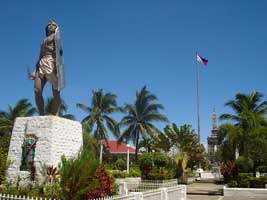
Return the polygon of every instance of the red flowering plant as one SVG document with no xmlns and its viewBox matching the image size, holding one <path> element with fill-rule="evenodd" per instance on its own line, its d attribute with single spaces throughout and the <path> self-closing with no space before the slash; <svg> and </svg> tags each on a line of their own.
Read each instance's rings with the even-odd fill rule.
<svg viewBox="0 0 267 200">
<path fill-rule="evenodd" d="M 90 188 L 88 193 L 87 195 L 88 199 L 101 198 L 106 197 L 112 195 L 113 191 L 113 188 L 114 180 L 105 170 L 104 166 L 102 165 L 100 165 L 95 172 L 95 173 L 90 181 L 94 181 L 96 183 L 94 187 Z"/>
<path fill-rule="evenodd" d="M 224 177 L 224 181 L 227 183 L 233 178 L 235 169 L 234 162 L 230 160 L 228 160 L 220 166 L 221 172 L 222 173 Z"/>
</svg>

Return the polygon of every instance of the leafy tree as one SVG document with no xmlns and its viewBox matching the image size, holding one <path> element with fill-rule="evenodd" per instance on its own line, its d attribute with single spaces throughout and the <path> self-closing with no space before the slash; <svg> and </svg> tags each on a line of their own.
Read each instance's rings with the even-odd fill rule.
<svg viewBox="0 0 267 200">
<path fill-rule="evenodd" d="M 141 171 L 141 175 L 142 179 L 146 180 L 147 178 L 148 180 L 149 174 L 151 172 L 153 163 L 153 159 L 152 155 L 148 153 L 146 153 L 142 154 L 139 158 L 139 167 Z"/>
<path fill-rule="evenodd" d="M 154 163 L 157 167 L 158 168 L 166 167 L 168 165 L 169 161 L 169 160 L 165 153 L 153 153 L 156 154 L 152 157 L 154 157 L 153 159 Z"/>
<path fill-rule="evenodd" d="M 71 114 L 66 114 L 66 113 L 68 109 L 67 105 L 64 100 L 61 99 L 61 103 L 58 116 L 69 119 L 74 120 L 75 118 L 75 116 Z M 54 98 L 50 98 L 52 97 L 48 98 L 47 98 L 45 106 L 45 114 L 47 114 L 48 115 L 53 113 Z"/>
<path fill-rule="evenodd" d="M 171 124 L 173 125 L 168 125 L 164 128 L 164 132 L 169 141 L 169 142 L 171 146 L 175 145 L 180 151 L 189 153 L 194 147 L 198 146 L 198 140 L 196 140 L 196 135 L 194 131 L 191 126 L 186 124 L 179 127 L 178 128 L 176 124 Z"/>
<path fill-rule="evenodd" d="M 249 138 L 249 142 L 248 146 L 249 152 L 249 157 L 254 160 L 254 165 L 257 166 L 263 165 L 267 166 L 267 126 L 265 125 L 264 125 L 258 130 L 252 133 Z"/>
<path fill-rule="evenodd" d="M 216 154 L 216 160 L 225 162 L 228 160 L 235 160 L 235 155 L 236 149 L 239 149 L 240 147 L 240 143 L 239 139 L 241 134 L 241 129 L 238 127 L 228 123 L 224 123 L 226 124 L 222 124 L 218 129 L 218 146 L 219 144 Z"/>
<path fill-rule="evenodd" d="M 142 148 L 146 149 L 145 150 L 145 152 L 152 152 L 152 150 L 155 150 L 157 148 L 155 144 L 155 140 L 151 139 L 153 138 L 143 137 L 139 144 L 139 149 Z"/>
<path fill-rule="evenodd" d="M 168 122 L 167 117 L 159 113 L 159 109 L 163 109 L 163 105 L 154 103 L 157 99 L 157 97 L 149 92 L 144 86 L 141 90 L 136 92 L 136 99 L 134 104 L 126 104 L 125 107 L 126 115 L 119 124 L 120 127 L 126 127 L 121 134 L 118 140 L 119 143 L 125 140 L 127 141 L 132 140 L 136 147 L 135 152 L 135 160 L 137 160 L 137 154 L 139 147 L 139 143 L 140 137 L 152 138 L 155 139 L 161 131 L 152 123 L 157 122 Z"/>
<path fill-rule="evenodd" d="M 8 105 L 8 107 L 7 111 L 1 110 L 0 111 L 0 134 L 11 134 L 15 120 L 18 117 L 26 117 L 34 115 L 37 111 L 36 108 L 32 107 L 32 104 L 27 100 L 29 99 L 20 99 L 14 107 L 13 107 L 10 105 Z"/>
<path fill-rule="evenodd" d="M 158 145 L 163 149 L 166 151 L 174 151 L 174 154 L 182 153 L 186 153 L 188 157 L 188 164 L 191 168 L 192 167 L 200 162 L 202 162 L 205 156 L 205 153 L 204 155 L 205 150 L 203 146 L 198 143 L 198 139 L 197 135 L 193 129 L 192 130 L 191 125 L 186 124 L 179 127 L 178 128 L 176 124 L 171 124 L 173 125 L 167 125 L 164 129 L 164 133 L 161 134 L 159 138 L 160 138 Z"/>
<path fill-rule="evenodd" d="M 249 94 L 244 94 L 240 93 L 236 94 L 235 98 L 234 100 L 230 100 L 225 103 L 225 105 L 231 108 L 234 112 L 234 114 L 222 114 L 220 117 L 221 120 L 229 120 L 233 122 L 235 126 L 239 127 L 241 131 L 240 130 L 241 135 L 239 135 L 238 139 L 240 142 L 240 154 L 246 156 L 244 157 L 249 157 L 248 152 L 249 138 L 251 134 L 259 129 L 260 127 L 264 122 L 264 117 L 263 117 L 267 112 L 267 101 L 262 101 L 262 99 L 263 95 L 257 92 L 253 92 Z"/>
<path fill-rule="evenodd" d="M 88 106 L 84 104 L 79 103 L 78 102 L 77 107 L 83 110 L 88 114 L 82 121 L 82 123 L 88 124 L 93 130 L 94 125 L 96 125 L 96 127 L 94 131 L 93 132 L 94 137 L 99 140 L 108 140 L 108 132 L 106 128 L 106 127 L 116 136 L 118 136 L 117 121 L 109 115 L 121 111 L 121 107 L 120 109 L 117 105 L 116 98 L 118 97 L 114 94 L 110 93 L 106 93 L 101 89 L 97 91 L 93 90 L 92 95 L 91 106 Z"/>
<path fill-rule="evenodd" d="M 243 172 L 248 173 L 252 171 L 253 169 L 254 164 L 252 159 L 245 157 L 241 156 L 235 160 L 235 164 L 236 168 L 238 171 L 239 172 Z"/>
</svg>

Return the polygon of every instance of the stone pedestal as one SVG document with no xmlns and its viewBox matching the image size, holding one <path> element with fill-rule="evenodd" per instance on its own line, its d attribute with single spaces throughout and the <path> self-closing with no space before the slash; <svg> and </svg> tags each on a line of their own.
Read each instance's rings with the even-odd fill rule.
<svg viewBox="0 0 267 200">
<path fill-rule="evenodd" d="M 82 147 L 83 141 L 81 124 L 78 122 L 54 116 L 36 116 L 32 117 L 15 118 L 16 119 L 12 133 L 8 156 L 8 158 L 11 162 L 11 163 L 7 171 L 7 180 L 12 183 L 16 183 L 16 182 L 24 177 L 28 177 L 29 181 L 30 170 L 26 171 L 21 168 L 22 161 L 23 147 L 24 143 L 27 138 L 31 137 L 36 139 L 35 147 L 35 151 L 33 156 L 33 161 L 36 172 L 35 173 L 35 180 L 40 181 L 44 178 L 41 174 L 41 166 L 45 164 L 46 165 L 52 165 L 55 167 L 57 167 L 61 160 L 61 156 L 64 155 L 68 158 L 74 157 L 78 154 Z"/>
</svg>

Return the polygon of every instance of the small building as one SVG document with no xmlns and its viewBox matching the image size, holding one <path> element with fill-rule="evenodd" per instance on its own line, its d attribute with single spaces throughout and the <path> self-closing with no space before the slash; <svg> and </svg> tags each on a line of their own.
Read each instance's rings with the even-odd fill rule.
<svg viewBox="0 0 267 200">
<path fill-rule="evenodd" d="M 112 164 L 118 160 L 119 158 L 125 160 L 126 162 L 127 158 L 127 152 L 129 148 L 129 153 L 130 161 L 133 161 L 135 157 L 135 148 L 129 145 L 127 147 L 127 144 L 123 142 L 119 144 L 117 141 L 113 140 L 106 141 L 102 140 L 103 147 L 103 162 L 108 164 Z"/>
<path fill-rule="evenodd" d="M 128 148 L 129 150 L 129 154 L 135 154 L 135 148 L 130 146 L 128 147 L 126 143 L 123 142 L 119 144 L 117 141 L 113 141 L 112 140 L 108 141 L 103 141 L 103 145 L 105 146 L 106 150 L 108 150 L 110 154 L 117 154 L 115 155 L 127 154 Z"/>
<path fill-rule="evenodd" d="M 207 138 L 208 146 L 208 160 L 212 161 L 211 162 L 211 163 L 215 163 L 215 155 L 217 150 L 218 142 L 218 136 L 217 131 L 218 133 L 217 125 L 217 121 L 215 109 L 212 114 L 212 126 L 211 135 Z"/>
</svg>

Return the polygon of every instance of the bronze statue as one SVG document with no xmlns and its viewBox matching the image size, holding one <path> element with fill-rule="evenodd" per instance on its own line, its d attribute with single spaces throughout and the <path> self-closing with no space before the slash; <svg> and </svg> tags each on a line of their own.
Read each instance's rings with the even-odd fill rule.
<svg viewBox="0 0 267 200">
<path fill-rule="evenodd" d="M 53 110 L 52 114 L 57 115 L 59 111 L 61 103 L 60 93 L 60 89 L 62 89 L 64 85 L 62 82 L 63 78 L 62 79 L 63 73 L 63 63 L 62 56 L 63 52 L 61 46 L 59 31 L 58 26 L 55 21 L 52 20 L 48 22 L 45 30 L 46 36 L 42 42 L 41 47 L 39 59 L 36 64 L 34 72 L 29 77 L 34 80 L 34 87 L 35 99 L 38 110 L 40 115 L 44 115 L 45 113 L 44 104 L 44 100 L 42 95 L 44 86 L 48 80 L 52 85 L 52 89 L 54 100 Z M 61 67 L 61 70 L 58 69 Z"/>
</svg>

